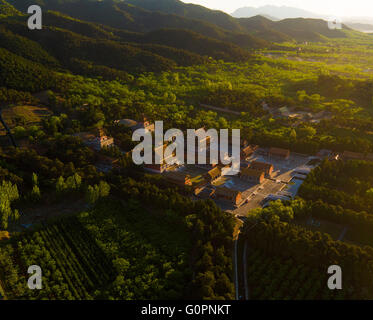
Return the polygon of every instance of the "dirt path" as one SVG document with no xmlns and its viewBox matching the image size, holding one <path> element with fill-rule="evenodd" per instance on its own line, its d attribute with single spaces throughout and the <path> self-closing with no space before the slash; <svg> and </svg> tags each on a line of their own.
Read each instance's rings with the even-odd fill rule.
<svg viewBox="0 0 373 320">
<path fill-rule="evenodd" d="M 54 218 L 65 215 L 77 213 L 87 209 L 86 201 L 82 200 L 73 200 L 71 201 L 67 200 L 56 204 L 37 206 L 33 208 L 29 208 L 21 209 L 20 212 L 21 216 L 17 226 L 13 226 L 9 228 L 11 232 L 18 231 L 22 231 L 24 227 L 29 227 L 35 224 L 41 223 Z"/>
<path fill-rule="evenodd" d="M 228 109 L 223 108 L 209 105 L 204 104 L 200 104 L 201 107 L 215 111 L 227 113 L 239 116 L 241 115 L 241 112 L 235 111 Z"/>
</svg>

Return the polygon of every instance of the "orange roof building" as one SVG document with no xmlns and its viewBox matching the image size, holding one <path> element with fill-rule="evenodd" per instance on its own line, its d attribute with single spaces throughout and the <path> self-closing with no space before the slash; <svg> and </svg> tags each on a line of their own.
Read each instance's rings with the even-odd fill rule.
<svg viewBox="0 0 373 320">
<path fill-rule="evenodd" d="M 216 180 L 221 177 L 222 173 L 221 168 L 217 166 L 211 170 L 206 174 L 205 173 L 204 177 L 207 181 L 211 183 L 215 181 Z"/>
<path fill-rule="evenodd" d="M 96 132 L 92 133 L 88 132 L 82 132 L 74 135 L 77 136 L 83 141 L 83 144 L 99 152 L 102 148 L 106 147 L 110 147 L 114 145 L 114 138 L 105 135 L 105 132 L 101 129 L 97 129 Z"/>
<path fill-rule="evenodd" d="M 165 178 L 170 182 L 179 186 L 191 186 L 192 184 L 191 178 L 190 175 L 187 175 L 181 172 L 174 171 L 170 171 L 165 174 Z"/>
<path fill-rule="evenodd" d="M 273 173 L 274 167 L 272 164 L 266 163 L 264 162 L 254 161 L 249 164 L 249 168 L 255 170 L 259 171 L 263 171 L 267 177 L 271 177 L 272 173 Z"/>
<path fill-rule="evenodd" d="M 216 199 L 225 200 L 231 202 L 235 205 L 238 206 L 242 201 L 242 194 L 240 191 L 234 190 L 224 187 L 217 187 L 215 191 L 215 195 Z"/>
<path fill-rule="evenodd" d="M 274 157 L 279 158 L 288 159 L 290 155 L 290 150 L 286 149 L 278 148 L 271 147 L 273 148 L 270 148 L 268 154 L 270 157 Z"/>
<path fill-rule="evenodd" d="M 259 147 L 260 146 L 253 145 L 249 145 L 241 149 L 241 160 L 244 160 L 253 154 Z"/>
<path fill-rule="evenodd" d="M 265 175 L 264 171 L 255 170 L 250 168 L 246 168 L 242 170 L 240 175 L 241 179 L 251 183 L 260 184 L 265 180 Z"/>
</svg>

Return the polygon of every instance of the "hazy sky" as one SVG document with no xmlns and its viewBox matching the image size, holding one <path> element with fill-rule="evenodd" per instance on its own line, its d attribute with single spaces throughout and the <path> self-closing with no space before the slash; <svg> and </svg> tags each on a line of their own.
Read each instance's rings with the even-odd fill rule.
<svg viewBox="0 0 373 320">
<path fill-rule="evenodd" d="M 373 17 L 373 0 L 182 0 L 182 2 L 199 4 L 209 8 L 222 10 L 231 13 L 238 8 L 246 6 L 252 6 L 256 7 L 269 4 L 279 6 L 283 5 L 296 7 L 308 10 L 316 13 L 327 14 L 333 16 L 368 16 Z"/>
</svg>

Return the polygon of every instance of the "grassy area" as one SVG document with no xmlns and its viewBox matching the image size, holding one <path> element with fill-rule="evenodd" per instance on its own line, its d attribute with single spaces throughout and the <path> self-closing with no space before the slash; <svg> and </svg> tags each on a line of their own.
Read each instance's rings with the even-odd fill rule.
<svg viewBox="0 0 373 320">
<path fill-rule="evenodd" d="M 42 119 L 51 115 L 52 114 L 50 110 L 44 107 L 30 106 L 25 105 L 23 106 L 16 106 L 8 108 L 3 109 L 3 118 L 10 128 L 14 128 L 16 126 L 23 126 L 25 127 L 33 125 L 37 125 Z M 4 135 L 6 133 L 4 128 L 1 127 L 0 131 L 0 135 Z"/>
</svg>

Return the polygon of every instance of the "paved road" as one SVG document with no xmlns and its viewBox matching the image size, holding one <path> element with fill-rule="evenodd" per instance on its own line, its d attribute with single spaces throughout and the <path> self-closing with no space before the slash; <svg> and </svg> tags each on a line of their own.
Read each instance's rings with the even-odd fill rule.
<svg viewBox="0 0 373 320">
<path fill-rule="evenodd" d="M 245 299 L 248 300 L 249 300 L 249 292 L 248 281 L 247 274 L 248 276 L 247 259 L 247 252 L 248 244 L 246 239 L 245 241 L 243 253 L 243 269 L 244 277 L 245 295 Z"/>
<path fill-rule="evenodd" d="M 234 256 L 235 274 L 235 292 L 236 300 L 239 300 L 239 293 L 238 272 L 238 237 L 237 235 L 237 239 L 233 240 L 235 241 L 234 246 Z"/>
<path fill-rule="evenodd" d="M 260 191 L 259 188 L 259 184 L 255 191 L 256 195 L 252 196 L 249 198 L 249 202 L 236 209 L 232 212 L 235 215 L 242 216 L 246 216 L 249 211 L 254 209 L 261 208 L 261 202 L 270 194 L 275 194 L 277 193 L 286 187 L 286 184 L 282 183 L 277 183 L 274 181 L 270 180 L 266 180 L 260 187 Z M 250 195 L 245 195 L 246 197 Z"/>
</svg>

